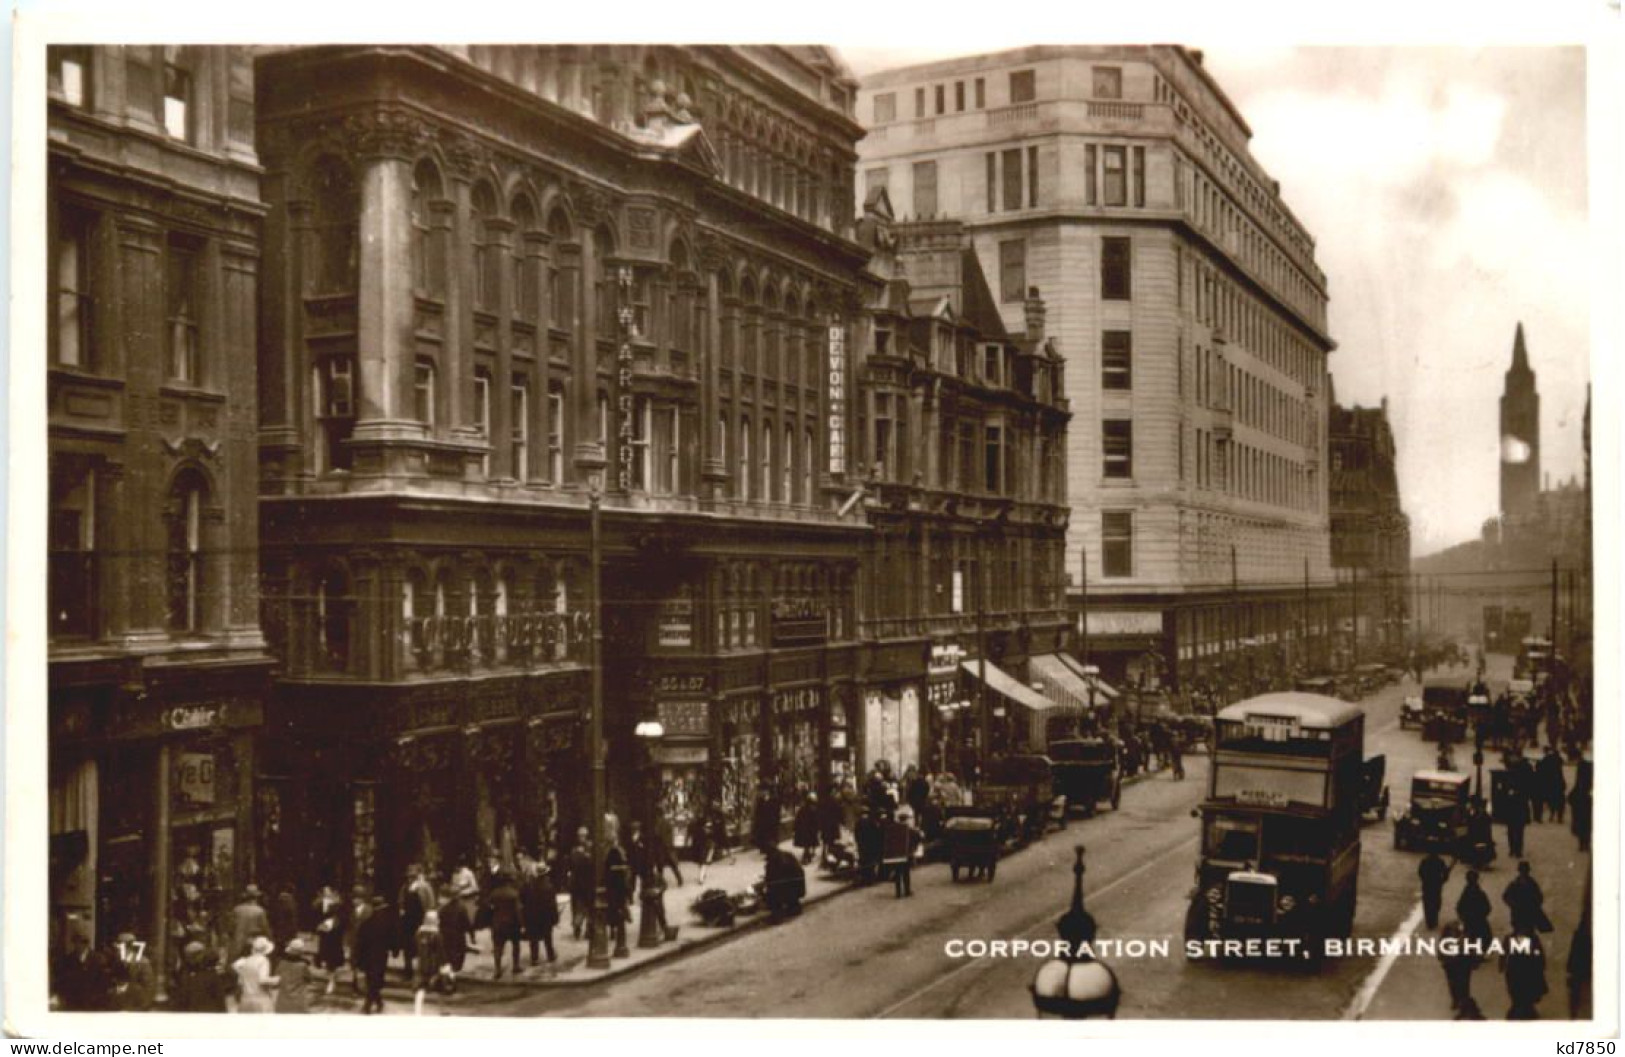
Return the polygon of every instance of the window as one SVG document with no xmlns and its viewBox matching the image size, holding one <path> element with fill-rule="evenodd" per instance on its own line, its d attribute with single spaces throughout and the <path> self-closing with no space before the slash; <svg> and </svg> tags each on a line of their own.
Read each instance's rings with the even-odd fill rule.
<svg viewBox="0 0 1625 1057">
<path fill-rule="evenodd" d="M 801 464 L 802 472 L 802 501 L 808 504 L 813 504 L 815 500 L 814 491 L 814 466 L 817 456 L 817 448 L 814 430 L 808 428 L 804 433 L 803 459 Z"/>
<path fill-rule="evenodd" d="M 92 309 L 90 255 L 91 225 L 86 218 L 63 209 L 60 217 L 54 261 L 55 311 L 52 318 L 55 362 L 64 366 L 87 367 L 91 365 L 91 327 Z"/>
<path fill-rule="evenodd" d="M 418 360 L 415 365 L 414 378 L 414 417 L 419 422 L 430 428 L 434 427 L 435 395 L 435 366 L 432 361 Z M 476 371 L 475 383 L 477 400 L 481 384 L 481 375 Z M 488 394 L 489 381 L 487 376 L 484 383 Z M 476 408 L 476 416 L 480 412 Z"/>
<path fill-rule="evenodd" d="M 1035 71 L 1029 70 L 1014 71 L 1009 74 L 1009 87 L 1010 103 L 1015 104 L 1033 101 L 1036 97 Z"/>
<path fill-rule="evenodd" d="M 652 456 L 654 476 L 653 489 L 656 493 L 670 495 L 680 491 L 680 421 L 677 408 L 669 405 L 656 407 L 652 413 Z"/>
<path fill-rule="evenodd" d="M 65 456 L 53 455 L 48 533 L 48 600 L 50 635 L 85 636 L 94 634 L 97 607 L 96 518 L 96 470 Z"/>
<path fill-rule="evenodd" d="M 1002 428 L 997 425 L 987 425 L 984 429 L 984 487 L 987 492 L 1001 494 L 1004 490 L 1003 465 L 1004 461 Z"/>
<path fill-rule="evenodd" d="M 1120 67 L 1095 66 L 1093 70 L 1093 97 L 1101 99 L 1110 99 L 1114 100 L 1122 98 L 1122 71 Z"/>
<path fill-rule="evenodd" d="M 547 416 L 548 442 L 548 480 L 555 484 L 560 484 L 563 480 L 564 402 L 564 391 L 561 383 L 555 382 L 549 384 Z"/>
<path fill-rule="evenodd" d="M 608 450 L 610 406 L 608 394 L 601 390 L 596 394 L 595 412 L 596 432 L 598 442 L 607 457 Z"/>
<path fill-rule="evenodd" d="M 1125 479 L 1132 478 L 1132 420 L 1122 419 L 1108 419 L 1103 421 L 1103 448 L 1104 462 L 1103 475 L 1108 478 Z"/>
<path fill-rule="evenodd" d="M 510 474 L 517 480 L 523 482 L 529 478 L 528 446 L 529 440 L 529 382 L 522 376 L 514 376 L 511 394 L 510 444 Z"/>
<path fill-rule="evenodd" d="M 997 205 L 997 155 L 993 153 L 986 153 L 986 210 L 990 213 L 996 211 Z"/>
<path fill-rule="evenodd" d="M 882 93 L 873 97 L 873 123 L 881 124 L 896 120 L 896 93 Z"/>
<path fill-rule="evenodd" d="M 924 218 L 934 216 L 937 212 L 937 167 L 935 161 L 914 162 L 913 169 L 913 184 L 914 212 L 917 217 Z"/>
<path fill-rule="evenodd" d="M 170 380 L 191 384 L 200 383 L 198 256 L 193 247 L 171 240 L 168 249 L 167 293 L 168 301 L 168 376 Z"/>
<path fill-rule="evenodd" d="M 985 78 L 976 78 L 974 82 L 974 104 L 975 108 L 980 109 L 985 108 L 986 104 L 985 83 Z"/>
<path fill-rule="evenodd" d="M 488 449 L 491 442 L 491 376 L 488 368 L 476 368 L 474 375 L 474 429 Z M 421 420 L 433 425 L 433 365 L 428 365 L 427 388 L 421 376 L 418 385 L 418 404 Z M 481 475 L 490 476 L 490 456 L 488 451 L 481 459 Z M 426 398 L 428 406 L 428 418 L 421 417 Z"/>
<path fill-rule="evenodd" d="M 1102 298 L 1110 300 L 1130 300 L 1132 291 L 1130 239 L 1123 237 L 1103 237 L 1102 242 Z"/>
<path fill-rule="evenodd" d="M 315 164 L 311 179 L 314 202 L 312 251 L 315 256 L 308 269 L 311 283 L 310 293 L 320 295 L 347 293 L 356 289 L 358 254 L 358 222 L 360 199 L 353 175 L 347 164 L 328 154 Z"/>
<path fill-rule="evenodd" d="M 1132 335 L 1130 331 L 1104 331 L 1102 338 L 1102 388 L 1108 390 L 1128 390 L 1132 388 Z"/>
<path fill-rule="evenodd" d="M 1123 206 L 1127 204 L 1125 161 L 1125 148 L 1120 146 L 1107 146 L 1103 148 L 1104 190 L 1104 204 L 1108 206 Z"/>
<path fill-rule="evenodd" d="M 1026 293 L 1025 250 L 1026 246 L 1024 239 L 1000 242 L 1000 297 L 1002 304 L 1023 301 Z"/>
<path fill-rule="evenodd" d="M 1145 203 L 1145 148 L 1137 146 L 1132 148 L 1132 166 L 1133 204 L 1137 207 L 1143 207 Z"/>
<path fill-rule="evenodd" d="M 347 442 L 353 430 L 355 418 L 354 359 L 349 355 L 326 358 L 315 369 L 313 392 L 315 403 L 315 416 L 322 438 L 315 452 L 317 473 L 350 469 L 351 457 Z"/>
<path fill-rule="evenodd" d="M 983 379 L 989 386 L 1001 386 L 1005 384 L 1003 374 L 1003 348 L 996 344 L 988 344 L 983 346 Z"/>
<path fill-rule="evenodd" d="M 883 167 L 868 169 L 865 173 L 865 192 L 866 198 L 872 196 L 878 190 L 886 190 L 888 186 L 889 169 Z"/>
<path fill-rule="evenodd" d="M 955 108 L 957 112 L 963 112 L 966 108 L 966 97 L 965 84 L 963 81 L 955 82 L 954 90 L 955 92 Z"/>
<path fill-rule="evenodd" d="M 168 606 L 169 630 L 179 632 L 195 632 L 201 627 L 200 597 L 202 584 L 202 509 L 204 493 L 202 483 L 195 475 L 188 473 L 177 479 L 166 514 L 168 522 Z"/>
<path fill-rule="evenodd" d="M 443 188 L 438 172 L 432 163 L 424 159 L 413 168 L 411 219 L 413 230 L 413 253 L 414 275 L 417 291 L 426 297 L 439 298 L 444 296 L 446 267 L 443 250 L 444 242 L 440 232 L 436 231 L 432 215 L 432 204 L 443 197 Z"/>
<path fill-rule="evenodd" d="M 1085 190 L 1086 204 L 1091 205 L 1098 204 L 1097 146 L 1091 144 L 1085 146 Z"/>
<path fill-rule="evenodd" d="M 90 107 L 90 50 L 84 47 L 50 46 L 48 50 L 48 88 L 69 105 L 77 107 Z"/>
<path fill-rule="evenodd" d="M 958 431 L 958 452 L 957 465 L 959 480 L 959 488 L 964 491 L 975 491 L 976 485 L 974 478 L 975 461 L 974 456 L 976 426 L 969 422 L 961 422 Z"/>
<path fill-rule="evenodd" d="M 496 208 L 494 196 L 488 185 L 481 183 L 473 192 L 471 222 L 474 260 L 474 301 L 476 310 L 494 313 L 498 308 L 500 281 L 498 269 L 498 248 L 495 244 L 489 222 L 495 218 Z"/>
<path fill-rule="evenodd" d="M 1020 148 L 1002 151 L 1003 189 L 1002 203 L 1004 211 L 1019 210 L 1022 206 L 1022 153 Z"/>
<path fill-rule="evenodd" d="M 774 441 L 771 423 L 763 422 L 761 428 L 761 481 L 760 498 L 766 503 L 774 500 L 773 485 Z"/>
<path fill-rule="evenodd" d="M 945 98 L 945 85 L 937 85 L 934 89 L 935 114 L 940 115 L 944 113 L 946 109 Z"/>
<path fill-rule="evenodd" d="M 1038 156 L 1038 147 L 1028 147 L 1027 152 L 1028 204 L 1029 208 L 1037 207 L 1039 203 L 1039 183 L 1037 162 Z"/>
<path fill-rule="evenodd" d="M 535 254 L 530 237 L 535 233 L 535 216 L 528 199 L 521 197 L 514 200 L 511 211 L 514 222 L 514 238 L 511 261 L 512 297 L 511 309 L 516 319 L 532 325 L 538 321 L 540 314 L 539 259 Z"/>
<path fill-rule="evenodd" d="M 895 423 L 893 416 L 893 395 L 889 393 L 877 393 L 874 398 L 873 441 L 871 452 L 872 464 L 880 480 L 893 480 L 894 463 L 892 449 Z"/>
<path fill-rule="evenodd" d="M 192 94 L 192 78 L 190 72 L 171 61 L 166 61 L 164 73 L 163 124 L 166 134 L 172 138 L 186 142 L 191 142 L 190 105 Z"/>
<path fill-rule="evenodd" d="M 796 501 L 795 488 L 795 434 L 792 426 L 787 425 L 784 430 L 781 458 L 781 499 L 787 503 Z"/>
<path fill-rule="evenodd" d="M 926 109 L 925 92 L 924 87 L 920 87 L 915 89 L 915 108 L 916 118 L 924 118 Z"/>
<path fill-rule="evenodd" d="M 1104 577 L 1129 577 L 1133 575 L 1133 517 L 1130 511 L 1102 511 L 1102 569 Z"/>
</svg>

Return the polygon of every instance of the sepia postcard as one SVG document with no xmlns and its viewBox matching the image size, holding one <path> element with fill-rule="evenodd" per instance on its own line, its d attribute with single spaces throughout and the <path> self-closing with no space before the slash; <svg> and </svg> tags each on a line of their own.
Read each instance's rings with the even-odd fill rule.
<svg viewBox="0 0 1625 1057">
<path fill-rule="evenodd" d="M 442 25 L 416 42 L 304 27 L 99 23 L 23 13 L 15 36 L 5 934 L 7 1032 L 24 1037 L 440 1036 L 544 1017 L 959 1021 L 1097 1020 L 1080 1034 L 1405 1023 L 1450 1038 L 1496 1020 L 1512 1038 L 1613 1036 L 1618 1010 L 1617 381 L 1592 371 L 1617 345 L 1619 126 L 1618 27 L 1474 42 L 1247 38 L 1206 18 L 1094 35 L 1085 19 L 975 40 L 845 24 L 765 33 L 708 22 L 687 31 Z"/>
</svg>

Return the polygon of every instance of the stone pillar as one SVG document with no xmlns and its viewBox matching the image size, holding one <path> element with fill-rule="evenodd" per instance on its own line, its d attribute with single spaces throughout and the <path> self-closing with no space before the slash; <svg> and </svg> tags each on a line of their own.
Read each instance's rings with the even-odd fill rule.
<svg viewBox="0 0 1625 1057">
<path fill-rule="evenodd" d="M 581 223 L 580 271 L 579 277 L 578 318 L 573 334 L 573 365 L 576 433 L 574 461 L 585 469 L 604 467 L 609 456 L 599 438 L 596 404 L 598 383 L 596 350 L 598 314 L 596 277 L 601 264 L 592 225 L 601 217 L 602 206 L 593 191 L 588 191 L 576 204 Z M 601 425 L 607 437 L 608 423 Z"/>
<path fill-rule="evenodd" d="M 488 445 L 492 448 L 490 463 L 492 477 L 515 477 L 517 467 L 512 465 L 509 438 L 511 430 L 512 348 L 512 319 L 516 313 L 519 293 L 512 280 L 514 224 L 505 218 L 494 218 L 487 221 L 485 234 L 488 250 L 498 263 L 497 330 L 497 350 L 495 370 L 491 383 Z"/>
<path fill-rule="evenodd" d="M 705 271 L 706 333 L 700 338 L 704 343 L 702 384 L 703 404 L 702 408 L 704 448 L 702 473 L 705 484 L 702 493 L 707 500 L 720 498 L 728 476 L 728 469 L 717 426 L 720 415 L 719 391 L 721 383 L 719 368 L 722 330 L 720 287 L 716 268 L 722 264 L 720 247 L 715 247 L 701 259 Z"/>
<path fill-rule="evenodd" d="M 363 161 L 359 236 L 358 365 L 360 384 L 356 438 L 385 437 L 407 425 L 413 364 L 412 336 L 414 313 L 410 210 L 411 167 L 409 157 L 412 141 L 397 119 L 380 113 L 355 136 L 355 149 Z"/>
</svg>

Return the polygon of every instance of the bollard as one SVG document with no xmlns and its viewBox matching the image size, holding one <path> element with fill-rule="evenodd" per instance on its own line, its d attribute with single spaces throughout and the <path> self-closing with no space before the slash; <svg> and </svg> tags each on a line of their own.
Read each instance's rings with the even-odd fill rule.
<svg viewBox="0 0 1625 1057">
<path fill-rule="evenodd" d="M 640 927 L 638 945 L 641 950 L 659 947 L 665 940 L 663 925 L 664 921 L 663 892 L 651 891 L 649 886 L 645 885 L 641 895 Z"/>
</svg>

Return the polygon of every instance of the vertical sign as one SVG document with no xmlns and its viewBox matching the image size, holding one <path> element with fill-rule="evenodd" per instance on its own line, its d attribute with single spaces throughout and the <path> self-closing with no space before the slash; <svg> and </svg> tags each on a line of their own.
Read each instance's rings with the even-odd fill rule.
<svg viewBox="0 0 1625 1057">
<path fill-rule="evenodd" d="M 623 265 L 617 269 L 618 320 L 620 331 L 617 355 L 617 406 L 618 410 L 617 479 L 619 491 L 631 491 L 634 423 L 634 401 L 631 390 L 633 355 L 632 341 L 634 314 L 630 304 L 630 295 L 633 279 L 632 269 Z"/>
<path fill-rule="evenodd" d="M 829 328 L 828 381 L 828 419 L 829 471 L 832 475 L 845 473 L 845 389 L 846 373 L 844 324 L 835 316 Z"/>
</svg>

